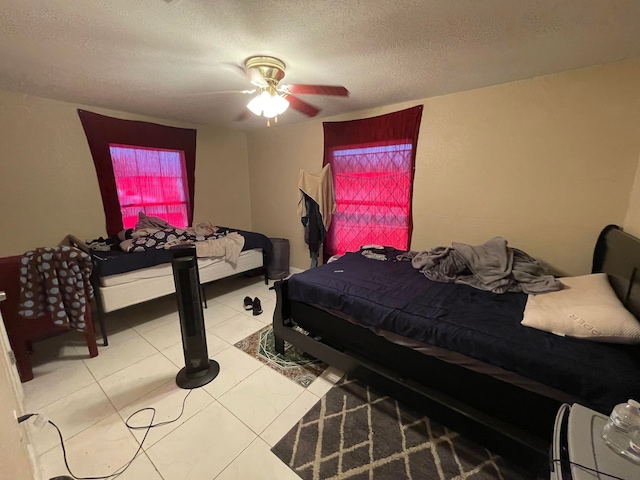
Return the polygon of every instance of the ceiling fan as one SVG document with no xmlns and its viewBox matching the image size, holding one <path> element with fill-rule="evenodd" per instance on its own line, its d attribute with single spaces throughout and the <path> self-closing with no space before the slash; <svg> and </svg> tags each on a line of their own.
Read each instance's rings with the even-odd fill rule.
<svg viewBox="0 0 640 480">
<path fill-rule="evenodd" d="M 256 88 L 252 90 L 244 90 L 240 93 L 259 93 L 247 105 L 248 110 L 257 115 L 266 117 L 268 127 L 272 117 L 276 123 L 279 115 L 283 113 L 290 107 L 309 117 L 314 117 L 319 113 L 320 109 L 300 99 L 295 95 L 316 95 L 349 96 L 348 90 L 342 86 L 286 84 L 279 84 L 285 75 L 285 63 L 278 59 L 268 56 L 254 56 L 247 59 L 243 67 L 238 67 Z M 244 120 L 248 114 L 247 110 L 235 119 Z"/>
</svg>

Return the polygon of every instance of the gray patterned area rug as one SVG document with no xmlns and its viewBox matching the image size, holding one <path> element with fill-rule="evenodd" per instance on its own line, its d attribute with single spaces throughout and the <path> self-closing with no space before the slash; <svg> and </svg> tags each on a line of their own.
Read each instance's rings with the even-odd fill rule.
<svg viewBox="0 0 640 480">
<path fill-rule="evenodd" d="M 402 479 L 425 480 L 429 479 L 444 480 L 464 479 L 477 480 L 499 479 L 506 480 L 519 480 L 530 477 L 509 465 L 499 456 L 388 397 L 377 394 L 367 386 L 355 380 L 342 379 L 272 448 L 273 453 L 305 480 L 333 479 L 338 480 L 398 480 Z"/>
<path fill-rule="evenodd" d="M 274 338 L 273 327 L 270 325 L 238 342 L 234 346 L 242 350 L 305 388 L 309 386 L 327 367 L 326 364 L 314 358 L 305 356 L 303 352 L 294 347 L 285 341 L 285 352 L 284 356 L 276 352 Z"/>
</svg>

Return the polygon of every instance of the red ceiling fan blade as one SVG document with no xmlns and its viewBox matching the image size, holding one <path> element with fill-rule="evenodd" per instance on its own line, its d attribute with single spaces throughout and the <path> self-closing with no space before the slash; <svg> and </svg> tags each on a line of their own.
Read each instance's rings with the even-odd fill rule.
<svg viewBox="0 0 640 480">
<path fill-rule="evenodd" d="M 289 95 L 285 98 L 289 101 L 290 107 L 302 113 L 307 116 L 312 117 L 316 116 L 320 111 L 318 108 L 292 95 Z"/>
<path fill-rule="evenodd" d="M 320 95 L 343 96 L 349 96 L 349 91 L 345 87 L 341 86 L 317 85 L 288 84 L 287 87 L 292 94 L 311 94 Z"/>
</svg>

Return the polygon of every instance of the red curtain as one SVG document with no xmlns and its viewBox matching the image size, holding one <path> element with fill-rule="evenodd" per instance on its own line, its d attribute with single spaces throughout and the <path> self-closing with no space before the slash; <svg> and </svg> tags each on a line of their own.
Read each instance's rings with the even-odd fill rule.
<svg viewBox="0 0 640 480">
<path fill-rule="evenodd" d="M 324 245 L 323 254 L 325 261 L 332 255 L 357 250 L 363 245 L 374 244 L 389 246 L 404 250 L 409 248 L 412 230 L 411 207 L 416 149 L 423 107 L 417 106 L 406 110 L 376 117 L 352 121 L 324 123 L 324 164 L 331 163 L 337 208 L 333 216 Z"/>
<path fill-rule="evenodd" d="M 184 153 L 184 161 L 188 191 L 187 200 L 188 225 L 192 225 L 193 217 L 195 177 L 196 130 L 165 126 L 146 122 L 118 119 L 82 110 L 77 110 L 85 132 L 96 170 L 104 208 L 107 234 L 111 236 L 115 235 L 124 228 L 121 209 L 110 151 L 110 145 L 121 145 L 180 151 Z"/>
</svg>

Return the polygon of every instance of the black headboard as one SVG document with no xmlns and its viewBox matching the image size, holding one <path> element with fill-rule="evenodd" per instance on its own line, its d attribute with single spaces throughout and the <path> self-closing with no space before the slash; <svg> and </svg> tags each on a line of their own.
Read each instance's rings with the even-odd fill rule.
<svg viewBox="0 0 640 480">
<path fill-rule="evenodd" d="M 592 273 L 607 273 L 610 282 L 618 297 L 629 311 L 640 319 L 640 240 L 627 233 L 623 232 L 621 228 L 615 225 L 609 225 L 602 230 L 595 246 L 592 269 Z"/>
</svg>

